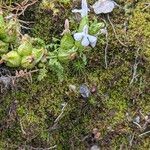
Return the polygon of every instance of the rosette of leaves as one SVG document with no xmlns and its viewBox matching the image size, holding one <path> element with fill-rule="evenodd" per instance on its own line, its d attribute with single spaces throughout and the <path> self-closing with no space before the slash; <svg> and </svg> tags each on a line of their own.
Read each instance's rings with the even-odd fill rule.
<svg viewBox="0 0 150 150">
<path fill-rule="evenodd" d="M 19 45 L 17 52 L 18 50 L 19 55 L 23 57 L 24 56 L 28 56 L 32 54 L 32 50 L 33 48 L 31 42 L 31 40 L 30 35 L 29 37 L 26 33 L 22 38 L 22 40 L 20 46 Z"/>
<path fill-rule="evenodd" d="M 6 54 L 2 55 L 2 60 L 0 61 L 2 61 L 7 65 L 5 66 L 12 67 L 20 67 L 21 61 L 21 57 L 18 53 L 17 51 L 13 50 L 11 51 Z"/>
<path fill-rule="evenodd" d="M 8 51 L 9 44 L 8 43 L 4 43 L 4 42 L 0 40 L 0 57 L 2 54 L 6 54 Z"/>
</svg>

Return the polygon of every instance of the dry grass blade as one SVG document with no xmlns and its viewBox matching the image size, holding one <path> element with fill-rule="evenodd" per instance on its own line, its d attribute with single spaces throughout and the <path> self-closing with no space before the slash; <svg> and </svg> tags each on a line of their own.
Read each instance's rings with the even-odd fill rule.
<svg viewBox="0 0 150 150">
<path fill-rule="evenodd" d="M 20 3 L 14 3 L 14 6 L 10 5 L 10 6 L 5 5 L 5 2 L 1 7 L 4 9 L 6 9 L 12 12 L 15 12 L 15 17 L 22 15 L 24 15 L 25 10 L 29 7 L 33 5 L 37 2 L 39 1 L 37 0 L 24 0 L 23 2 L 19 4 Z"/>
</svg>

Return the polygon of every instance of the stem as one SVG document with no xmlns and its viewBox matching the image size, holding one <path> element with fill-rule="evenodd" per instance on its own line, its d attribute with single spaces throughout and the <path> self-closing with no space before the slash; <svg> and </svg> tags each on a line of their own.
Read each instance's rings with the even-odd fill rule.
<svg viewBox="0 0 150 150">
<path fill-rule="evenodd" d="M 108 44 L 109 43 L 108 38 L 108 31 L 106 34 L 106 40 L 105 53 L 105 69 L 107 69 L 108 68 L 107 57 Z"/>
<path fill-rule="evenodd" d="M 150 133 L 150 131 L 146 131 L 148 132 L 145 132 L 139 135 L 139 137 L 143 137 L 142 136 L 147 134 Z"/>
<path fill-rule="evenodd" d="M 127 45 L 126 45 L 121 41 L 120 40 L 117 34 L 114 26 L 110 19 L 109 14 L 107 14 L 108 21 L 109 21 L 111 25 L 116 38 L 121 45 L 125 47 L 127 47 Z"/>
</svg>

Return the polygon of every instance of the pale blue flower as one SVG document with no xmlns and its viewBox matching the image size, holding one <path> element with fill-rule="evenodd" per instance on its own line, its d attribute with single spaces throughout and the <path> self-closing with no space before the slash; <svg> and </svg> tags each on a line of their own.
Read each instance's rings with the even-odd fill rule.
<svg viewBox="0 0 150 150">
<path fill-rule="evenodd" d="M 81 41 L 81 45 L 87 47 L 85 46 L 92 45 L 90 46 L 95 47 L 97 42 L 97 37 L 93 36 L 88 34 L 88 27 L 86 24 L 83 29 L 83 32 L 79 33 L 75 33 L 74 35 L 74 39 L 77 41 Z"/>
<path fill-rule="evenodd" d="M 98 0 L 93 6 L 94 12 L 97 14 L 105 13 L 104 14 L 112 12 L 115 7 L 117 4 L 112 0 Z"/>
<path fill-rule="evenodd" d="M 90 11 L 88 7 L 87 1 L 86 0 L 82 0 L 82 2 L 81 9 L 75 9 L 71 11 L 74 13 L 80 13 L 82 18 L 88 15 L 88 11 Z"/>
<path fill-rule="evenodd" d="M 82 97 L 84 98 L 88 98 L 90 95 L 90 91 L 88 87 L 84 84 L 82 86 L 81 84 L 79 91 Z"/>
</svg>

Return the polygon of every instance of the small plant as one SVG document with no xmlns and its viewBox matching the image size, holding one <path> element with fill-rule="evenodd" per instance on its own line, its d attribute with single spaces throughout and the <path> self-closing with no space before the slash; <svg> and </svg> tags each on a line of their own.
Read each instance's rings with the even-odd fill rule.
<svg viewBox="0 0 150 150">
<path fill-rule="evenodd" d="M 77 55 L 82 59 L 85 66 L 87 62 L 86 59 L 86 55 L 84 54 L 85 48 L 95 48 L 97 41 L 97 37 L 99 34 L 100 29 L 104 27 L 104 23 L 98 23 L 94 17 L 94 21 L 89 21 L 88 14 L 89 10 L 88 5 L 86 0 L 82 0 L 82 7 L 80 10 L 75 8 L 72 12 L 81 14 L 81 20 L 79 26 L 78 31 L 74 31 L 77 33 L 72 34 L 69 28 L 69 21 L 70 20 L 66 19 L 64 27 L 65 28 L 62 34 L 62 37 L 59 44 L 50 43 L 50 44 L 46 46 L 43 40 L 38 38 L 32 38 L 28 35 L 21 35 L 21 26 L 18 20 L 13 18 L 7 21 L 4 19 L 2 11 L 0 11 L 0 41 L 1 63 L 5 63 L 8 67 L 15 67 L 27 69 L 31 69 L 36 66 L 40 68 L 40 73 L 38 79 L 40 80 L 45 77 L 49 66 L 52 71 L 56 73 L 59 79 L 63 79 L 64 67 L 71 61 L 75 59 Z M 50 4 L 45 0 L 43 0 L 42 4 L 45 8 L 46 6 L 54 8 L 54 0 Z M 62 1 L 67 3 L 70 1 Z"/>
</svg>

